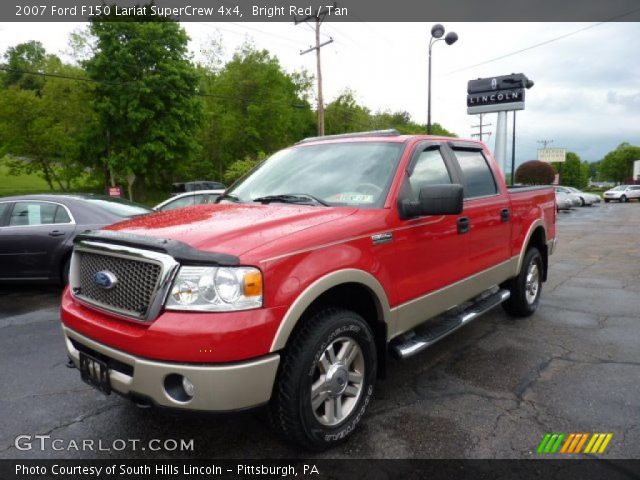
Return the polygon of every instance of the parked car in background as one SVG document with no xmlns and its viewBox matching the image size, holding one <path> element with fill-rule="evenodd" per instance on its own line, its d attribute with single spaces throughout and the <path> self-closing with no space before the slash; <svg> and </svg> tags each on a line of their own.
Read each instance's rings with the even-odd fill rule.
<svg viewBox="0 0 640 480">
<path fill-rule="evenodd" d="M 567 193 L 560 192 L 556 190 L 555 194 L 556 196 L 556 207 L 557 211 L 564 210 L 571 210 L 573 203 L 571 199 Z"/>
<path fill-rule="evenodd" d="M 212 181 L 193 181 L 189 182 L 172 183 L 172 193 L 177 194 L 179 193 L 192 192 L 204 190 L 216 190 L 220 189 L 223 190 L 227 188 L 223 183 Z"/>
<path fill-rule="evenodd" d="M 0 282 L 13 281 L 35 281 L 67 283 L 70 259 L 74 239 L 77 234 L 89 230 L 98 229 L 117 222 L 151 212 L 147 207 L 121 199 L 99 195 L 83 194 L 44 194 L 6 197 L 0 199 Z"/>
<path fill-rule="evenodd" d="M 562 186 L 557 186 L 555 191 L 560 191 L 568 194 L 577 196 L 580 200 L 582 206 L 591 206 L 595 203 L 599 203 L 601 199 L 598 195 L 593 194 L 581 191 L 574 187 Z"/>
<path fill-rule="evenodd" d="M 566 195 L 571 200 L 572 206 L 583 206 L 587 205 L 586 201 L 582 197 L 575 193 L 571 191 L 566 187 L 559 186 L 555 186 L 554 188 L 556 192 L 562 193 Z M 593 202 L 591 201 L 587 204 L 590 206 Z"/>
<path fill-rule="evenodd" d="M 224 193 L 224 189 L 217 189 L 213 190 L 204 190 L 184 193 L 176 195 L 168 199 L 153 207 L 154 210 L 159 211 L 166 211 L 195 205 L 215 203 L 216 199 Z"/>
<path fill-rule="evenodd" d="M 605 192 L 603 196 L 606 203 L 613 200 L 623 203 L 627 202 L 633 199 L 637 199 L 640 200 L 640 185 L 621 185 L 616 187 Z"/>
</svg>

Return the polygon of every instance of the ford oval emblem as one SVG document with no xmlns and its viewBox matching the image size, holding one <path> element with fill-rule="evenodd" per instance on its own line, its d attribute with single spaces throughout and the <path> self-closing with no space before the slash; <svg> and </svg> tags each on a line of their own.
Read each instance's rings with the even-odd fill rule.
<svg viewBox="0 0 640 480">
<path fill-rule="evenodd" d="M 94 281 L 97 286 L 103 289 L 110 289 L 114 287 L 117 283 L 117 277 L 112 273 L 108 271 L 100 271 L 95 274 Z"/>
</svg>

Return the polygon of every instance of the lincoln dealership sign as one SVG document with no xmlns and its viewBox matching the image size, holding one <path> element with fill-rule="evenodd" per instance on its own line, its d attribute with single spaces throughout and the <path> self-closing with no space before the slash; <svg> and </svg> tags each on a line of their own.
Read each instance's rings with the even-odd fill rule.
<svg viewBox="0 0 640 480">
<path fill-rule="evenodd" d="M 525 90 L 533 86 L 533 82 L 527 78 L 524 74 L 513 74 L 501 76 L 468 81 L 467 96 L 467 100 L 468 114 L 472 114 L 489 113 L 502 111 L 523 110 L 525 103 Z"/>
</svg>

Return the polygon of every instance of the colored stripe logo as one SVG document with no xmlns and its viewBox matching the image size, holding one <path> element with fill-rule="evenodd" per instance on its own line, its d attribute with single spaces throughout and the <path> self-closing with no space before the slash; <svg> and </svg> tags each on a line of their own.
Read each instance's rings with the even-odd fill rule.
<svg viewBox="0 0 640 480">
<path fill-rule="evenodd" d="M 537 454 L 577 454 L 581 453 L 590 454 L 603 454 L 612 438 L 612 433 L 571 433 L 567 434 L 563 433 L 546 433 L 537 448 Z"/>
</svg>

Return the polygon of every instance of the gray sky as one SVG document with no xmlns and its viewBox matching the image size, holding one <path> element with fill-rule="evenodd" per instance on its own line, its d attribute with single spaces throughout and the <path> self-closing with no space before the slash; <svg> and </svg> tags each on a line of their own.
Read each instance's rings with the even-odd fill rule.
<svg viewBox="0 0 640 480">
<path fill-rule="evenodd" d="M 535 86 L 527 93 L 526 110 L 518 113 L 516 158 L 519 163 L 536 157 L 537 139 L 553 139 L 553 147 L 564 147 L 576 152 L 585 160 L 597 160 L 624 141 L 640 144 L 640 23 L 447 23 L 445 27 L 458 33 L 460 40 L 450 47 L 441 42 L 434 46 L 432 119 L 463 137 L 469 137 L 478 117 L 466 115 L 466 81 L 474 78 L 522 72 L 535 81 Z M 336 42 L 322 49 L 325 101 L 330 101 L 346 88 L 354 89 L 360 102 L 372 109 L 407 110 L 418 122 L 426 122 L 427 88 L 427 46 L 430 27 L 436 20 L 419 23 L 327 23 L 322 27 L 323 37 L 333 37 Z M 313 53 L 302 56 L 298 53 L 312 44 L 314 35 L 310 26 L 278 23 L 183 23 L 191 39 L 191 50 L 197 60 L 211 38 L 222 37 L 226 59 L 247 39 L 275 54 L 287 71 L 306 69 L 315 75 L 315 57 Z M 14 44 L 33 39 L 41 41 L 49 52 L 61 54 L 68 50 L 68 33 L 85 26 L 78 23 L 0 23 L 0 52 Z M 555 41 L 482 65 L 474 65 L 563 36 Z M 495 128 L 496 114 L 489 114 L 484 119 Z M 494 135 L 487 142 L 493 150 Z"/>
</svg>

